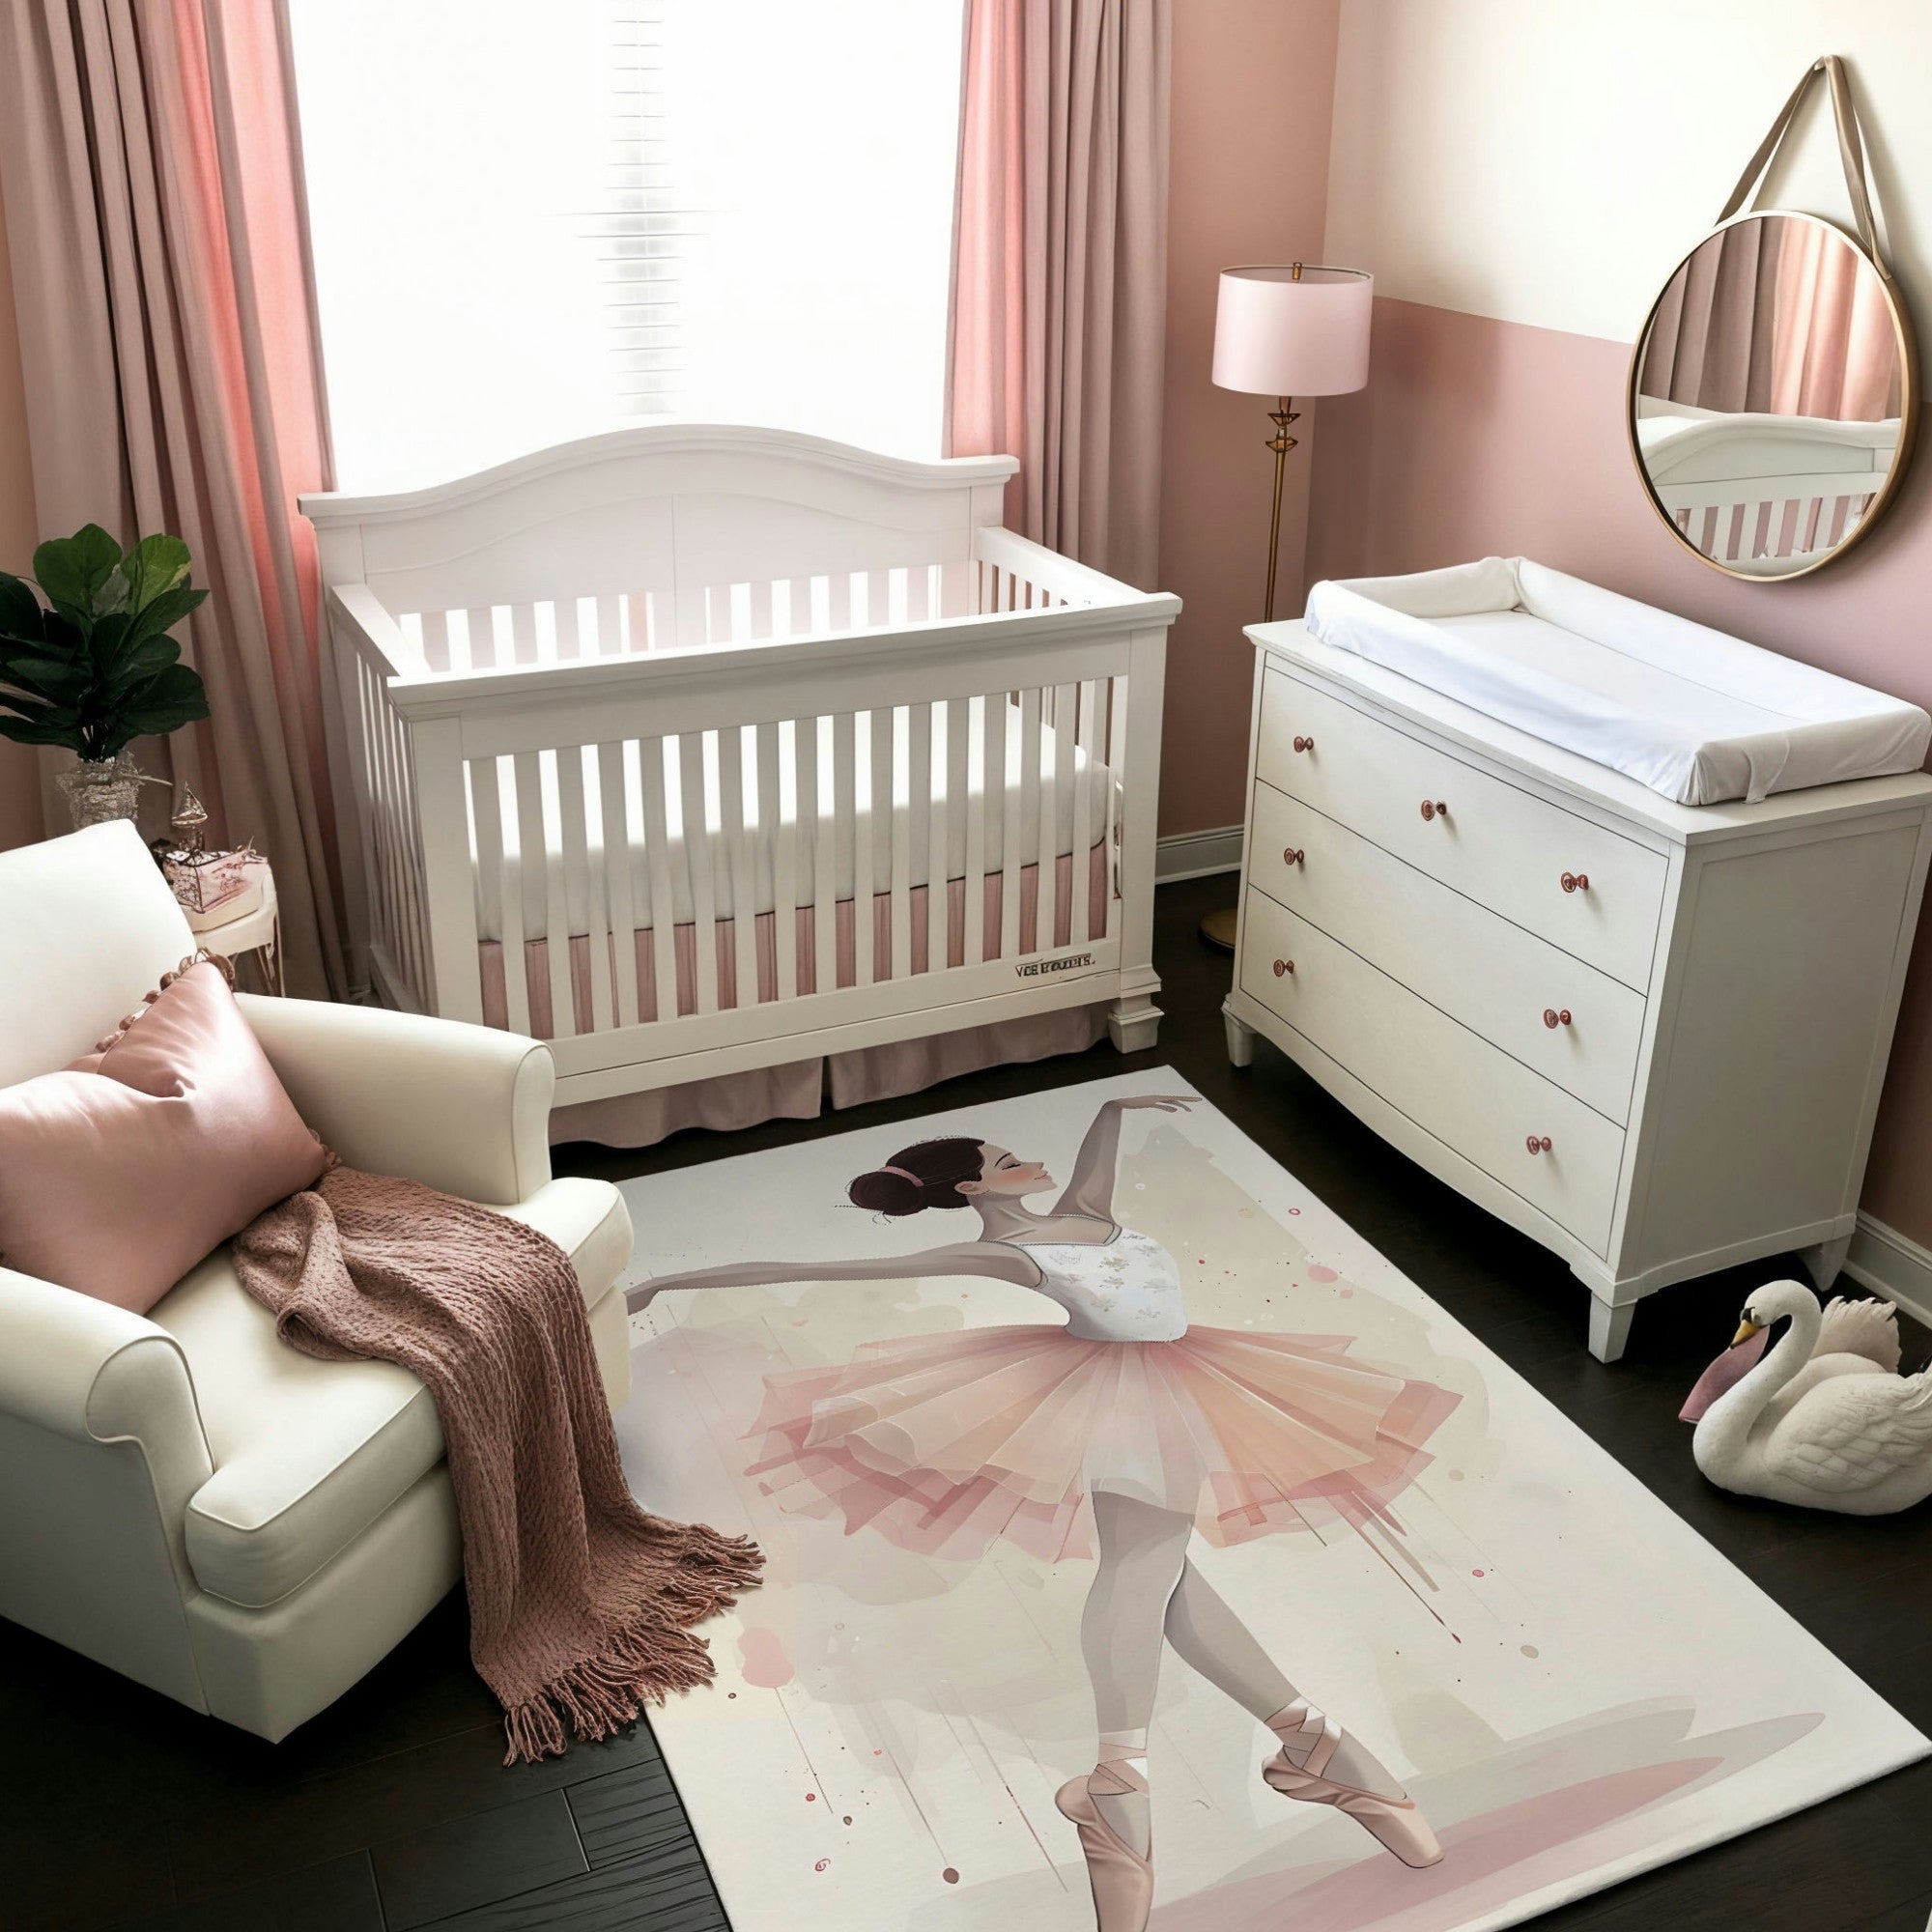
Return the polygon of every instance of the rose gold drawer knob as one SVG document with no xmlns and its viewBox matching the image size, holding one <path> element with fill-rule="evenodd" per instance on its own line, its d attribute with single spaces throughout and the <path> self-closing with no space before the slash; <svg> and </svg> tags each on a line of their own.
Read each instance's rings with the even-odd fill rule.
<svg viewBox="0 0 1932 1932">
<path fill-rule="evenodd" d="M 1552 1144 L 1549 1137 L 1531 1134 L 1526 1137 L 1526 1151 L 1533 1155 L 1550 1151 Z"/>
<path fill-rule="evenodd" d="M 1544 1009 L 1543 1022 L 1547 1028 L 1553 1030 L 1560 1026 L 1567 1027 L 1572 1024 L 1572 1014 L 1568 1009 L 1560 1009 L 1550 1008 Z"/>
<path fill-rule="evenodd" d="M 1302 867 L 1306 854 L 1302 848 L 1285 847 L 1282 855 L 1284 864 L 1293 867 Z"/>
<path fill-rule="evenodd" d="M 1311 751 L 1315 748 L 1315 741 L 1312 736 L 1297 734 L 1293 738 L 1293 748 L 1295 753 L 1305 753 Z"/>
<path fill-rule="evenodd" d="M 1431 821 L 1439 816 L 1446 817 L 1450 811 L 1446 802 L 1426 800 L 1421 803 L 1421 815 L 1425 821 Z"/>
<path fill-rule="evenodd" d="M 1294 962 L 1291 959 L 1284 959 L 1278 958 L 1273 961 L 1273 974 L 1278 978 L 1295 973 Z"/>
<path fill-rule="evenodd" d="M 1578 891 L 1588 891 L 1590 882 L 1587 873 L 1573 873 L 1567 870 L 1561 874 L 1560 883 L 1563 891 L 1567 894 L 1573 894 Z"/>
</svg>

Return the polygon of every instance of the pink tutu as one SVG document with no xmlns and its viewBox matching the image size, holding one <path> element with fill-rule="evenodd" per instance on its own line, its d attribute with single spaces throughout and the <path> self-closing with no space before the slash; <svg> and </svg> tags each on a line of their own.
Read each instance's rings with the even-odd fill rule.
<svg viewBox="0 0 1932 1932">
<path fill-rule="evenodd" d="M 843 1517 L 848 1534 L 870 1524 L 903 1547 L 930 1556 L 976 1558 L 1002 1535 L 1049 1562 L 1085 1551 L 1080 1504 L 1097 1487 L 1188 1513 L 1210 1541 L 1223 1546 L 1326 1521 L 1395 1523 L 1388 1504 L 1432 1459 L 1422 1445 L 1459 1402 L 1456 1394 L 1378 1366 L 1346 1359 L 1350 1337 L 1256 1333 L 1197 1326 L 1165 1343 L 1085 1340 L 1046 1324 L 987 1327 L 867 1344 L 850 1364 L 772 1375 L 755 1430 L 761 1453 L 748 1471 L 793 1513 Z"/>
</svg>

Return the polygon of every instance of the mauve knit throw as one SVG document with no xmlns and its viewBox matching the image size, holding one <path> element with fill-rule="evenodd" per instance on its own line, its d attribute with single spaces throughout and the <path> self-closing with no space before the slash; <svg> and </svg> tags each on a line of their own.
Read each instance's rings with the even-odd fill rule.
<svg viewBox="0 0 1932 1932">
<path fill-rule="evenodd" d="M 474 1665 L 505 1709 L 509 1764 L 564 1752 L 570 1738 L 602 1739 L 633 1720 L 644 1705 L 712 1679 L 708 1647 L 691 1631 L 756 1584 L 762 1556 L 753 1543 L 646 1514 L 628 1493 L 577 1277 L 565 1253 L 530 1226 L 411 1181 L 336 1166 L 314 1186 L 269 1209 L 234 1240 L 234 1260 L 244 1288 L 274 1314 L 282 1340 L 322 1360 L 379 1358 L 405 1366 L 428 1386 L 440 1420 L 461 1528 Z"/>
</svg>

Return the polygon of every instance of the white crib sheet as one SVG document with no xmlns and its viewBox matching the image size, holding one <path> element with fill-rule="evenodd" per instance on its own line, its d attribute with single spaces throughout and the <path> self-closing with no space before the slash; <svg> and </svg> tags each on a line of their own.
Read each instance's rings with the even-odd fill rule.
<svg viewBox="0 0 1932 1932">
<path fill-rule="evenodd" d="M 1039 786 L 1008 783 L 985 796 L 981 734 L 982 698 L 970 699 L 968 786 L 971 797 L 985 797 L 983 866 L 990 873 L 1004 866 L 1006 822 L 1018 818 L 1020 864 L 1033 865 L 1039 858 L 1039 799 L 1042 788 L 1053 803 L 1053 856 L 1071 855 L 1083 818 L 1090 844 L 1102 838 L 1111 771 L 1073 743 L 1072 733 L 1041 723 Z M 571 936 L 589 931 L 593 879 L 602 904 L 605 840 L 600 792 L 594 770 L 584 776 L 585 853 L 580 865 L 564 850 L 556 756 L 541 754 L 546 853 L 543 868 L 524 866 L 512 759 L 497 761 L 504 880 L 520 899 L 524 937 L 542 938 L 549 926 L 548 895 L 560 892 Z M 910 798 L 905 712 L 900 711 L 892 817 L 872 826 L 872 892 L 889 892 L 895 833 L 905 826 L 909 886 L 928 882 L 933 801 L 945 793 L 946 766 L 936 755 L 928 795 Z M 626 758 L 629 868 L 637 927 L 650 924 L 649 870 L 644 843 L 641 768 L 633 744 Z M 683 826 L 682 792 L 672 767 L 668 785 L 667 843 L 675 923 L 695 918 Z M 710 832 L 715 916 L 732 918 L 736 905 L 717 783 L 707 771 L 706 818 Z M 502 938 L 502 887 L 495 873 L 479 865 L 473 804 L 469 831 L 480 939 Z M 776 827 L 768 824 L 748 826 L 756 914 L 775 910 Z M 944 803 L 948 878 L 964 876 L 967 845 L 967 800 Z M 849 822 L 834 831 L 835 899 L 854 896 L 857 827 Z M 815 855 L 808 838 L 794 838 L 797 902 L 810 905 L 815 898 Z M 817 770 L 822 811 L 833 811 L 832 721 L 820 719 Z M 855 755 L 856 814 L 870 817 L 870 757 L 862 734 Z M 1006 702 L 1006 771 L 1018 772 L 1023 760 L 1021 713 Z M 796 796 L 795 763 L 789 733 L 780 733 L 781 790 Z M 1059 757 L 1068 753 L 1074 760 L 1073 783 L 1064 788 L 1052 783 Z"/>
<path fill-rule="evenodd" d="M 1932 719 L 1918 707 L 1524 559 L 1489 558 L 1477 563 L 1401 577 L 1320 582 L 1309 592 L 1305 628 L 1323 642 L 1357 653 L 1497 719 L 1617 770 L 1684 805 L 1702 805 L 1921 768 L 1932 734 Z"/>
</svg>

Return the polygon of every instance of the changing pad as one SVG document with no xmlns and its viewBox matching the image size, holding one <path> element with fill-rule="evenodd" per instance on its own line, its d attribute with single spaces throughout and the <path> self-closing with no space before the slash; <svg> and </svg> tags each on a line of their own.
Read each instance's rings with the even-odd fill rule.
<svg viewBox="0 0 1932 1932">
<path fill-rule="evenodd" d="M 1479 562 L 1405 576 L 1317 582 L 1307 598 L 1306 630 L 1326 644 L 1354 652 L 1507 724 L 1626 774 L 1679 804 L 1706 805 L 1921 768 L 1932 734 L 1932 721 L 1922 709 L 1526 559 L 1491 557 Z"/>
</svg>

